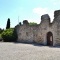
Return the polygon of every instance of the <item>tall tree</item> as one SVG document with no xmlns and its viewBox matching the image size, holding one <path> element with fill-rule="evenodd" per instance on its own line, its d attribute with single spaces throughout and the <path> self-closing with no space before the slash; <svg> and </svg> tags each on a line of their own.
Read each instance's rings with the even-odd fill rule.
<svg viewBox="0 0 60 60">
<path fill-rule="evenodd" d="M 11 28 L 10 27 L 10 18 L 8 18 L 6 28 L 7 29 Z"/>
</svg>

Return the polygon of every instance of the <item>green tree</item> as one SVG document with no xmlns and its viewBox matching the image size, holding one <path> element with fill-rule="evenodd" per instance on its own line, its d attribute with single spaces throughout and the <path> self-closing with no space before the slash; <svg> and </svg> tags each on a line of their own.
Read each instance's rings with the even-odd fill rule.
<svg viewBox="0 0 60 60">
<path fill-rule="evenodd" d="M 28 24 L 32 26 L 33 25 L 37 25 L 37 23 L 33 22 L 31 22 Z"/>
<path fill-rule="evenodd" d="M 8 18 L 6 28 L 7 29 L 11 28 L 10 27 L 10 18 Z"/>
</svg>

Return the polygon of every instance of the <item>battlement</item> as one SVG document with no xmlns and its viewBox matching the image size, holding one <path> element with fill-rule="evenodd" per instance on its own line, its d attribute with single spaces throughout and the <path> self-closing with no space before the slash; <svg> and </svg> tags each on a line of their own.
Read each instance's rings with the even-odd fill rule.
<svg viewBox="0 0 60 60">
<path fill-rule="evenodd" d="M 56 10 L 55 12 L 54 10 L 54 18 L 57 18 L 60 14 L 60 10 Z"/>
<path fill-rule="evenodd" d="M 50 20 L 50 18 L 48 14 L 45 14 L 41 16 L 41 20 Z"/>
<path fill-rule="evenodd" d="M 41 23 L 45 22 L 46 24 L 46 22 L 49 23 L 50 23 L 50 16 L 47 14 L 45 14 L 41 16 Z"/>
</svg>

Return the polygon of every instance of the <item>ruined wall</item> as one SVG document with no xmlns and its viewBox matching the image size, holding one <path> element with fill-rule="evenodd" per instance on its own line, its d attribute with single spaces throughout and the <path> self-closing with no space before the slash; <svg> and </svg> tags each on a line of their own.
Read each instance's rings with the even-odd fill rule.
<svg viewBox="0 0 60 60">
<path fill-rule="evenodd" d="M 60 45 L 60 10 L 58 10 L 54 12 L 54 17 L 53 26 L 54 28 L 53 27 L 54 33 L 54 44 L 56 45 Z"/>
<path fill-rule="evenodd" d="M 17 31 L 18 39 L 18 41 L 25 42 L 34 42 L 42 44 L 46 44 L 44 45 L 48 44 L 46 42 L 46 34 L 48 27 L 49 29 L 50 18 L 48 14 L 44 14 L 46 15 L 42 15 L 41 18 L 41 23 L 33 26 L 30 26 L 27 22 L 26 20 L 24 24 L 24 20 L 23 23 L 23 25 L 17 26 L 15 27 Z M 25 25 L 25 23 L 26 23 L 26 24 Z"/>
<path fill-rule="evenodd" d="M 23 42 L 33 42 L 33 30 L 30 26 L 29 28 L 27 21 L 23 21 L 23 25 L 19 25 L 15 27 L 17 31 L 18 39 L 18 41 Z M 26 23 L 26 24 L 25 25 L 25 23 Z M 18 26 L 19 26 L 19 27 L 18 28 Z"/>
<path fill-rule="evenodd" d="M 25 20 L 23 21 L 23 25 L 19 24 L 21 25 L 18 25 L 15 27 L 17 32 L 18 37 L 18 41 L 23 42 L 34 42 L 42 44 L 47 45 L 47 33 L 50 32 L 52 33 L 53 37 L 53 46 L 58 45 L 60 45 L 60 10 L 58 10 L 54 12 L 54 19 L 52 23 L 50 22 L 50 18 L 48 14 L 45 14 L 41 16 L 41 23 L 34 26 L 30 26 L 27 20 Z"/>
</svg>

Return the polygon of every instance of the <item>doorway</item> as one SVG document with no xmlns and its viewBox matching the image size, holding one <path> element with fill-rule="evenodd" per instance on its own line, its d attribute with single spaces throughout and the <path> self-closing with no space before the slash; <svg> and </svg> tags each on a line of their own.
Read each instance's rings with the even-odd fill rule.
<svg viewBox="0 0 60 60">
<path fill-rule="evenodd" d="M 53 36 L 52 32 L 48 32 L 47 35 L 47 45 L 49 46 L 53 46 Z"/>
</svg>

